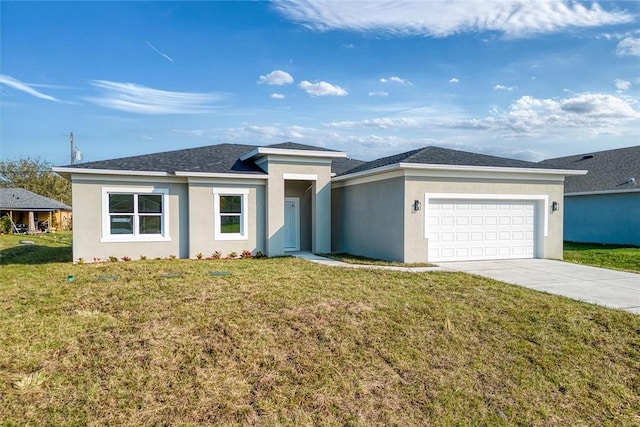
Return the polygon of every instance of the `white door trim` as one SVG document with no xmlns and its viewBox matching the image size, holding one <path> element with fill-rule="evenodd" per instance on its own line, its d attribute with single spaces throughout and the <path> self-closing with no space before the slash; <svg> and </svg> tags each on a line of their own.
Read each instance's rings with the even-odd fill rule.
<svg viewBox="0 0 640 427">
<path fill-rule="evenodd" d="M 285 245 L 284 250 L 287 251 L 300 251 L 300 199 L 297 197 L 285 197 L 285 203 L 284 212 L 285 222 L 283 230 L 285 234 L 284 245 Z M 286 212 L 287 208 L 286 206 L 287 202 L 294 202 L 294 218 L 295 224 L 293 224 L 293 231 L 295 234 L 295 247 L 287 247 L 286 234 L 286 227 L 292 225 L 287 223 L 287 216 Z"/>
</svg>

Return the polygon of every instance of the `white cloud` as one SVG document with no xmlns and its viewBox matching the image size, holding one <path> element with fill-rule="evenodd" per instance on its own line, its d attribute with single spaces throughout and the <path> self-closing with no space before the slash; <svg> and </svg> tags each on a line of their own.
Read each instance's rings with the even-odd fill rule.
<svg viewBox="0 0 640 427">
<path fill-rule="evenodd" d="M 101 80 L 95 80 L 90 83 L 103 91 L 102 96 L 87 98 L 88 100 L 106 108 L 134 113 L 147 114 L 193 114 L 210 112 L 214 108 L 211 104 L 224 98 L 221 94 L 207 93 L 174 92 L 155 89 L 132 83 L 124 83 Z"/>
<path fill-rule="evenodd" d="M 550 134 L 566 131 L 575 132 L 576 129 L 593 134 L 607 133 L 622 126 L 626 123 L 640 121 L 640 112 L 634 108 L 635 100 L 604 94 L 581 94 L 571 98 L 559 99 L 540 99 L 529 96 L 523 96 L 510 105 L 509 110 L 505 115 L 494 110 L 493 116 L 480 120 L 480 123 L 494 129 L 509 132 L 514 136 L 519 136 Z"/>
<path fill-rule="evenodd" d="M 449 78 L 448 83 L 455 84 L 459 82 L 459 79 L 454 77 L 450 79 Z"/>
<path fill-rule="evenodd" d="M 57 102 L 61 102 L 61 101 L 49 95 L 47 95 L 33 88 L 33 87 L 38 85 L 28 84 L 20 81 L 14 78 L 4 74 L 0 74 L 0 84 L 25 93 L 40 99 Z"/>
<path fill-rule="evenodd" d="M 384 91 L 373 91 L 368 93 L 368 95 L 371 97 L 386 97 L 390 94 L 388 92 Z"/>
<path fill-rule="evenodd" d="M 305 80 L 300 83 L 299 87 L 309 94 L 316 96 L 347 96 L 349 92 L 339 86 L 333 85 L 327 82 L 323 81 L 312 83 Z"/>
<path fill-rule="evenodd" d="M 615 84 L 616 88 L 619 93 L 623 92 L 631 88 L 632 85 L 630 81 L 628 81 L 620 79 L 615 79 Z"/>
<path fill-rule="evenodd" d="M 361 128 L 395 129 L 418 128 L 424 126 L 424 121 L 418 118 L 402 117 L 395 118 L 387 117 L 379 118 L 367 119 L 359 121 L 345 121 L 325 123 L 326 127 L 348 129 Z"/>
<path fill-rule="evenodd" d="M 429 109 L 422 108 L 405 111 L 402 115 L 352 121 L 339 121 L 324 123 L 325 127 L 344 130 L 372 129 L 389 130 L 400 133 L 413 130 L 432 134 L 444 129 L 455 129 L 457 138 L 462 138 L 470 132 L 487 132 L 491 138 L 501 137 L 505 138 L 542 136 L 556 137 L 561 134 L 574 135 L 578 132 L 594 135 L 618 132 L 627 125 L 636 126 L 640 121 L 640 111 L 636 110 L 637 101 L 631 98 L 621 97 L 605 94 L 582 94 L 562 99 L 541 99 L 530 96 L 523 96 L 512 103 L 506 111 L 501 111 L 495 106 L 488 117 L 465 117 L 464 113 L 452 111 L 442 114 L 431 114 Z"/>
<path fill-rule="evenodd" d="M 592 3 L 589 7 L 581 2 L 553 0 L 524 1 L 520 0 L 433 0 L 429 1 L 401 0 L 338 1 L 332 0 L 276 0 L 273 5 L 281 14 L 294 21 L 316 30 L 345 30 L 384 33 L 394 35 L 420 35 L 444 37 L 459 33 L 495 31 L 514 36 L 556 32 L 572 28 L 600 26 L 633 22 L 635 16 L 619 9 L 605 10 L 597 3 Z"/>
<path fill-rule="evenodd" d="M 619 56 L 640 56 L 640 38 L 627 37 L 622 40 L 618 43 L 616 47 L 615 54 Z"/>
<path fill-rule="evenodd" d="M 273 99 L 284 99 L 286 95 L 278 93 L 274 93 L 269 96 Z"/>
<path fill-rule="evenodd" d="M 515 88 L 513 87 L 507 86 L 498 84 L 493 87 L 494 90 L 511 91 Z"/>
<path fill-rule="evenodd" d="M 395 83 L 403 85 L 411 85 L 413 84 L 409 80 L 403 79 L 397 76 L 392 76 L 388 78 L 380 78 L 379 82 L 384 83 Z"/>
<path fill-rule="evenodd" d="M 262 84 L 275 85 L 282 86 L 280 85 L 290 84 L 294 82 L 294 78 L 288 73 L 284 71 L 280 70 L 274 70 L 268 74 L 260 76 L 258 83 Z"/>
</svg>

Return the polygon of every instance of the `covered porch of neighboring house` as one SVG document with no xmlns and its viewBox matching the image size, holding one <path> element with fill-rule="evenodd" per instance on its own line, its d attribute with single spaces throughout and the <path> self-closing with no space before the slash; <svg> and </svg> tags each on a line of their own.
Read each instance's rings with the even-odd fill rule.
<svg viewBox="0 0 640 427">
<path fill-rule="evenodd" d="M 71 220 L 72 208 L 56 200 L 42 196 L 22 188 L 0 187 L 0 225 L 3 232 L 20 233 L 26 233 L 49 232 L 57 230 L 71 229 Z"/>
<path fill-rule="evenodd" d="M 10 210 L 0 210 L 0 218 L 7 218 L 10 225 L 10 232 L 14 234 L 30 234 L 50 232 L 54 232 L 58 230 L 63 230 L 70 229 L 71 219 L 71 211 L 38 209 L 25 210 L 17 209 Z"/>
<path fill-rule="evenodd" d="M 1 211 L 2 217 L 8 217 L 11 224 L 11 233 L 16 234 L 32 234 L 38 232 L 43 232 L 48 231 L 49 227 L 53 219 L 51 211 L 35 211 L 31 210 L 25 211 L 19 210 Z"/>
</svg>

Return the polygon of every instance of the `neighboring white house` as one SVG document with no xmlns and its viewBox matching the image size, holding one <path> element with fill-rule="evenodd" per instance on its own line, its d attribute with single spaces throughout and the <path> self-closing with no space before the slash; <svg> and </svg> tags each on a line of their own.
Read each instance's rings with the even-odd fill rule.
<svg viewBox="0 0 640 427">
<path fill-rule="evenodd" d="M 216 251 L 226 254 L 246 250 L 277 257 L 291 251 L 340 252 L 405 262 L 515 258 L 562 258 L 563 227 L 562 210 L 555 209 L 562 201 L 565 176 L 587 173 L 554 166 L 433 147 L 429 147 L 368 162 L 348 159 L 346 153 L 293 143 L 265 146 L 224 144 L 53 168 L 72 182 L 74 218 L 74 260 L 129 256 L 194 258 L 199 254 L 207 256 Z"/>
<path fill-rule="evenodd" d="M 577 242 L 633 245 L 640 246 L 640 146 L 624 148 L 576 155 L 546 160 L 541 164 L 557 167 L 587 169 L 588 174 L 568 177 L 565 184 L 564 217 L 565 240 Z"/>
</svg>

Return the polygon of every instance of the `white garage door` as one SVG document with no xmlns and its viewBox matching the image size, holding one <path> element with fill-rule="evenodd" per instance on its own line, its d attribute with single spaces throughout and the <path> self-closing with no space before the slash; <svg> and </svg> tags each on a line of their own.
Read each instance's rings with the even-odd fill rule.
<svg viewBox="0 0 640 427">
<path fill-rule="evenodd" d="M 429 261 L 452 261 L 524 258 L 533 258 L 535 253 L 535 201 L 504 201 L 429 199 L 427 210 L 427 236 L 429 251 Z"/>
</svg>

